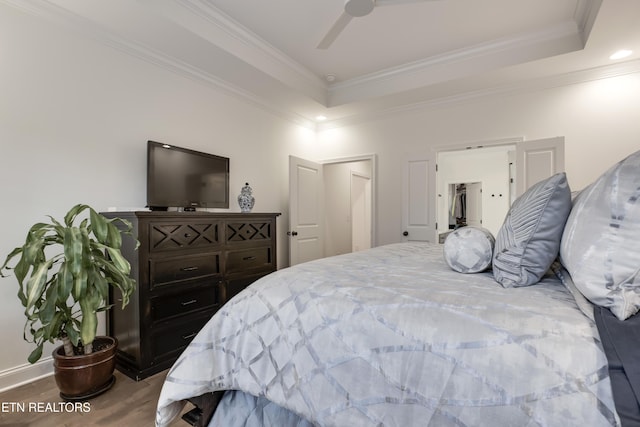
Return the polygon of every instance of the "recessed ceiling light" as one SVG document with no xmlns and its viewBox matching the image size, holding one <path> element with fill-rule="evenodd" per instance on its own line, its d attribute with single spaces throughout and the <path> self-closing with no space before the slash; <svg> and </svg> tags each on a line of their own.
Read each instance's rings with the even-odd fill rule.
<svg viewBox="0 0 640 427">
<path fill-rule="evenodd" d="M 317 117 L 316 115 L 316 121 L 324 121 L 328 118 L 327 117 L 322 115 L 318 115 Z"/>
<path fill-rule="evenodd" d="M 631 50 L 623 50 L 625 49 L 617 51 L 609 57 L 612 60 L 616 60 L 624 58 L 629 56 L 633 53 L 632 52 Z"/>
</svg>

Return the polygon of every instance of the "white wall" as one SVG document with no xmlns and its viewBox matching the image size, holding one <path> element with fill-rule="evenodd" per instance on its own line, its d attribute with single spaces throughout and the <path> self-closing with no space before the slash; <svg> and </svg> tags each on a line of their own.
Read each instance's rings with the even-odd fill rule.
<svg viewBox="0 0 640 427">
<path fill-rule="evenodd" d="M 254 212 L 283 212 L 278 221 L 279 266 L 288 263 L 288 248 L 285 234 L 288 220 L 288 154 L 314 159 L 315 133 L 286 121 L 217 90 L 124 54 L 46 21 L 26 14 L 0 3 L 0 180 L 2 184 L 0 232 L 0 263 L 13 248 L 22 244 L 29 226 L 49 214 L 59 218 L 76 203 L 86 203 L 101 211 L 109 207 L 142 208 L 146 202 L 146 140 L 151 139 L 230 157 L 231 192 L 231 211 L 240 211 L 235 199 L 245 181 L 251 183 L 256 200 Z M 24 366 L 33 346 L 23 341 L 24 316 L 17 295 L 17 282 L 12 278 L 0 279 L 0 341 L 4 344 L 0 356 L 0 388 L 52 371 L 50 359 L 36 366 Z M 47 357 L 52 350 L 51 346 L 44 353 Z"/>
<path fill-rule="evenodd" d="M 378 245 L 401 241 L 401 204 L 402 162 L 406 155 L 436 147 L 468 145 L 482 145 L 483 142 L 521 137 L 530 140 L 558 136 L 565 136 L 565 164 L 570 186 L 574 190 L 582 189 L 617 161 L 640 149 L 640 127 L 637 122 L 640 115 L 640 73 L 626 75 L 544 90 L 483 98 L 468 102 L 410 111 L 377 118 L 373 121 L 323 131 L 319 135 L 319 147 L 329 152 L 328 156 L 352 155 L 363 152 L 375 152 L 378 157 L 377 193 L 378 207 L 376 223 Z"/>
</svg>

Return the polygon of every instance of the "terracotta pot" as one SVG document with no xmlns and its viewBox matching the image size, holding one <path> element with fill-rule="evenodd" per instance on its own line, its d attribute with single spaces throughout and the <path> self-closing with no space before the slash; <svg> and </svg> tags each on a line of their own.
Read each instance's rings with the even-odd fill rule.
<svg viewBox="0 0 640 427">
<path fill-rule="evenodd" d="M 94 339 L 94 349 L 103 344 L 107 344 L 105 348 L 88 355 L 82 355 L 66 356 L 62 346 L 55 349 L 52 354 L 54 361 L 54 374 L 57 385 L 60 391 L 60 396 L 65 400 L 74 401 L 87 400 L 109 390 L 115 381 L 114 373 L 116 358 L 117 340 L 111 337 L 101 336 Z"/>
</svg>

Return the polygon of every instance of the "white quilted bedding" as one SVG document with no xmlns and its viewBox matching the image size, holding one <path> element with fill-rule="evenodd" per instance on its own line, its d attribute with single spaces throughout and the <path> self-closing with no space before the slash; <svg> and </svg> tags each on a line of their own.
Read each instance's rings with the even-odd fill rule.
<svg viewBox="0 0 640 427">
<path fill-rule="evenodd" d="M 442 246 L 425 243 L 403 243 L 311 262 L 278 271 L 258 281 L 227 303 L 201 331 L 169 372 L 158 403 L 156 426 L 166 426 L 180 411 L 186 398 L 217 390 L 240 390 L 249 395 L 264 397 L 282 411 L 273 425 L 291 419 L 288 425 L 349 426 L 607 426 L 619 424 L 612 400 L 606 362 L 594 323 L 581 313 L 570 293 L 557 278 L 549 276 L 533 287 L 503 289 L 489 273 L 463 274 L 452 271 L 443 261 Z M 229 415 L 221 411 L 216 418 L 227 427 Z M 253 416 L 258 426 L 266 422 Z"/>
</svg>

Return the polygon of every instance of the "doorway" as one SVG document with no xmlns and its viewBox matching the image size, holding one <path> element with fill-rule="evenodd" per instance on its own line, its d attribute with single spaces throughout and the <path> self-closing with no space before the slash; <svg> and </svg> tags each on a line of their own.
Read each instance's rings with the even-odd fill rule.
<svg viewBox="0 0 640 427">
<path fill-rule="evenodd" d="M 448 219 L 448 229 L 453 230 L 460 227 L 469 226 L 482 227 L 482 182 L 463 182 L 461 183 L 453 183 L 448 185 L 447 197 Z"/>
<path fill-rule="evenodd" d="M 376 158 L 374 154 L 330 160 L 319 163 L 290 156 L 289 193 L 289 228 L 287 234 L 289 238 L 289 266 L 319 258 L 362 250 L 375 246 L 375 182 Z"/>
<path fill-rule="evenodd" d="M 351 232 L 351 251 L 355 252 L 371 248 L 371 177 L 363 174 L 352 171 L 351 174 Z"/>
<path fill-rule="evenodd" d="M 435 147 L 429 150 L 407 154 L 403 164 L 401 241 L 421 241 L 438 242 L 449 229 L 447 206 L 447 184 L 482 182 L 482 226 L 495 234 L 501 226 L 507 211 L 515 199 L 536 182 L 564 170 L 564 136 L 544 139 L 526 141 L 522 138 L 514 138 L 485 142 L 481 145 L 452 147 Z M 490 153 L 490 149 L 504 152 L 506 157 L 496 169 L 483 159 L 473 157 L 479 153 Z M 504 175 L 495 185 L 489 182 L 496 171 L 500 171 L 499 175 Z M 448 156 L 459 157 L 448 164 L 442 160 Z M 452 177 L 446 177 L 448 173 L 459 174 Z M 500 204 L 502 211 L 493 209 Z M 506 146 L 516 147 L 505 150 Z"/>
<path fill-rule="evenodd" d="M 325 204 L 325 239 L 324 256 L 332 256 L 370 248 L 372 243 L 372 223 L 371 219 L 373 214 L 372 195 L 372 159 L 351 159 L 346 161 L 334 161 L 323 164 Z"/>
<path fill-rule="evenodd" d="M 469 225 L 479 226 L 488 229 L 494 236 L 498 231 L 510 206 L 509 165 L 509 153 L 515 151 L 515 145 L 505 145 L 450 151 L 442 151 L 437 153 L 438 171 L 436 178 L 438 213 L 437 219 L 439 236 L 454 228 Z"/>
</svg>

